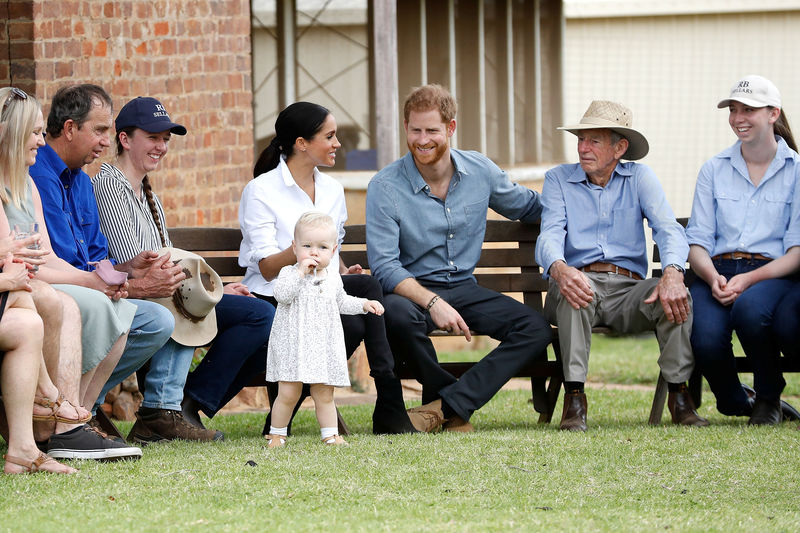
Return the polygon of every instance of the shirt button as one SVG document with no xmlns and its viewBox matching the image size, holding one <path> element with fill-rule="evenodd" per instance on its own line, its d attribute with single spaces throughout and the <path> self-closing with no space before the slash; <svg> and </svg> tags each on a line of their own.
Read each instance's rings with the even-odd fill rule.
<svg viewBox="0 0 800 533">
<path fill-rule="evenodd" d="M 452 260 L 450 261 L 449 262 L 451 266 L 455 264 L 454 263 Z"/>
<path fill-rule="evenodd" d="M 754 198 L 751 202 L 752 204 L 756 204 L 756 200 Z"/>
<path fill-rule="evenodd" d="M 455 236 L 452 234 L 450 234 L 449 237 L 451 239 Z"/>
<path fill-rule="evenodd" d="M 449 214 L 450 212 L 450 208 L 448 208 L 450 207 L 446 208 L 446 210 Z"/>
<path fill-rule="evenodd" d="M 80 242 L 83 244 L 84 242 L 81 238 Z"/>
</svg>

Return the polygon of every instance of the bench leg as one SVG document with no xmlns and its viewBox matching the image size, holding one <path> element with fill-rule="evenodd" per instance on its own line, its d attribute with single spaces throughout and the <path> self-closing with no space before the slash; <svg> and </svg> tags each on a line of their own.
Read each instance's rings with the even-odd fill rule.
<svg viewBox="0 0 800 533">
<path fill-rule="evenodd" d="M 100 407 L 99 409 L 98 407 L 95 417 L 101 429 L 110 436 L 122 438 L 124 441 L 125 438 L 113 422 Z"/>
<path fill-rule="evenodd" d="M 649 424 L 654 425 L 659 425 L 661 422 L 662 416 L 667 395 L 667 383 L 660 371 L 655 391 L 652 405 L 649 420 Z"/>
<path fill-rule="evenodd" d="M 551 421 L 559 395 L 563 385 L 563 378 L 560 374 L 558 375 L 551 376 L 547 390 L 547 409 L 541 413 L 538 422 L 541 424 L 549 424 Z"/>
</svg>

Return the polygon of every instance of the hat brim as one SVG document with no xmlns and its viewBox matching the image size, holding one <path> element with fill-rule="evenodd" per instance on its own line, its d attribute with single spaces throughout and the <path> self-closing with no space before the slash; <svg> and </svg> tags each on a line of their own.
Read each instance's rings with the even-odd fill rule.
<svg viewBox="0 0 800 533">
<path fill-rule="evenodd" d="M 178 135 L 187 135 L 187 129 L 181 125 L 173 122 L 157 121 L 159 122 L 131 124 L 127 124 L 119 122 L 115 123 L 115 127 L 117 131 L 121 130 L 127 127 L 133 127 L 138 128 L 149 133 L 156 133 L 169 130 L 172 133 Z"/>
<path fill-rule="evenodd" d="M 608 129 L 621 135 L 627 140 L 629 144 L 628 148 L 621 159 L 634 160 L 641 159 L 647 155 L 649 151 L 649 143 L 643 134 L 631 128 L 621 127 L 614 122 L 598 120 L 596 123 L 582 123 L 575 125 L 562 126 L 557 128 L 559 130 L 565 130 L 577 136 L 577 131 L 593 129 Z"/>
<path fill-rule="evenodd" d="M 172 298 L 160 298 L 152 300 L 168 309 L 175 319 L 175 326 L 171 337 L 175 342 L 187 346 L 203 346 L 211 342 L 217 334 L 217 325 L 216 312 L 212 309 L 202 318 L 195 322 L 188 319 L 176 309 Z M 163 256 L 165 252 L 170 252 L 170 261 L 177 262 L 186 259 L 195 259 L 205 262 L 203 258 L 192 252 L 174 247 L 163 247 L 158 252 L 159 256 Z M 214 277 L 215 289 L 210 298 L 218 302 L 223 296 L 222 281 L 216 273 L 208 267 Z"/>
<path fill-rule="evenodd" d="M 736 97 L 734 98 L 727 98 L 719 102 L 717 106 L 720 109 L 729 107 L 732 101 L 736 101 L 741 103 L 750 107 L 758 108 L 767 107 L 771 104 L 767 104 L 760 101 L 747 98 Z M 771 106 L 780 108 L 780 105 L 776 106 Z"/>
</svg>

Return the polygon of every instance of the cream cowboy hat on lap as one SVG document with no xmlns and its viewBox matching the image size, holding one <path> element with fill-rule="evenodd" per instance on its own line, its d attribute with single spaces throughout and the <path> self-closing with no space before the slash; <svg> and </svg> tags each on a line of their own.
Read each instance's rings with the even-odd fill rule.
<svg viewBox="0 0 800 533">
<path fill-rule="evenodd" d="M 209 343 L 217 334 L 217 323 L 214 308 L 223 296 L 223 284 L 221 278 L 199 255 L 177 248 L 165 247 L 158 251 L 159 257 L 170 252 L 170 261 L 181 266 L 187 277 L 171 298 L 152 299 L 170 310 L 175 319 L 175 327 L 171 338 L 181 344 L 188 346 L 202 346 Z"/>
<path fill-rule="evenodd" d="M 565 130 L 576 135 L 578 130 L 595 129 L 609 129 L 618 133 L 628 140 L 629 146 L 622 158 L 629 160 L 637 160 L 646 156 L 649 150 L 649 144 L 643 134 L 632 128 L 632 111 L 624 105 L 615 102 L 600 100 L 591 101 L 590 106 L 584 114 L 579 124 L 559 127 L 558 130 Z"/>
</svg>

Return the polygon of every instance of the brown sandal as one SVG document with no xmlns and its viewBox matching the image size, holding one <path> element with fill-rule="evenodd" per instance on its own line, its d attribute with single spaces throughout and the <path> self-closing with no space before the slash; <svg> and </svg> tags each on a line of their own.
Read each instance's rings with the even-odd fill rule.
<svg viewBox="0 0 800 533">
<path fill-rule="evenodd" d="M 51 413 L 44 415 L 33 414 L 33 421 L 45 421 L 56 420 L 54 421 L 70 424 L 80 424 L 88 422 L 91 418 L 91 413 L 84 417 L 76 418 L 67 418 L 58 414 L 62 406 L 65 402 L 77 409 L 60 391 L 58 398 L 54 401 L 48 398 L 36 396 L 34 399 L 34 404 L 51 410 Z"/>
<path fill-rule="evenodd" d="M 343 445 L 347 446 L 349 445 L 339 434 L 334 434 L 333 436 L 321 440 L 326 445 L 334 446 L 335 445 Z"/>
<path fill-rule="evenodd" d="M 4 455 L 3 457 L 5 461 L 21 467 L 25 470 L 20 473 L 25 474 L 43 472 L 55 473 L 68 475 L 78 472 L 77 468 L 74 472 L 58 472 L 42 468 L 46 465 L 51 463 L 60 465 L 62 464 L 41 451 L 35 460 L 30 460 L 8 455 Z"/>
<path fill-rule="evenodd" d="M 267 439 L 268 443 L 268 448 L 275 448 L 284 446 L 286 442 L 287 438 L 286 436 L 271 434 L 267 434 L 269 435 L 265 435 L 265 439 Z"/>
</svg>

